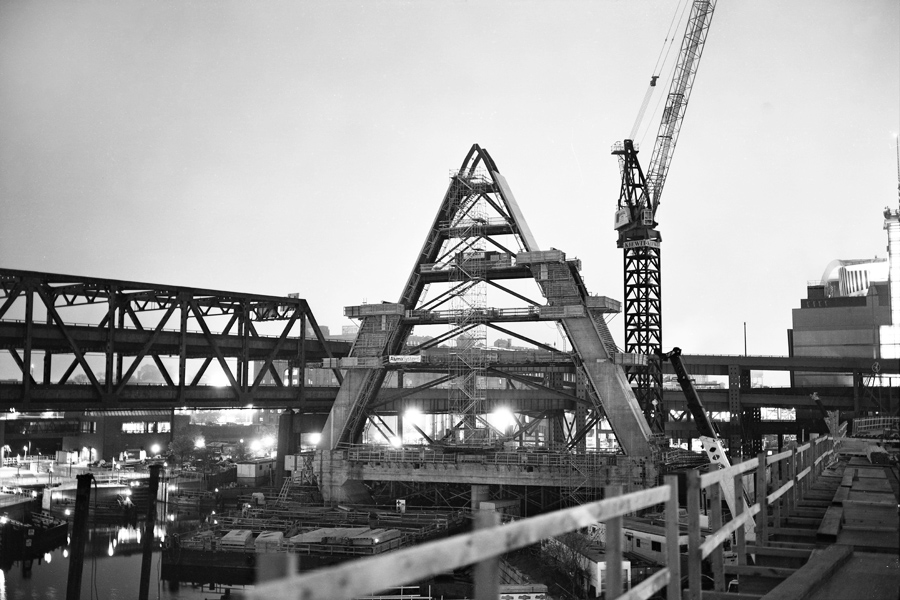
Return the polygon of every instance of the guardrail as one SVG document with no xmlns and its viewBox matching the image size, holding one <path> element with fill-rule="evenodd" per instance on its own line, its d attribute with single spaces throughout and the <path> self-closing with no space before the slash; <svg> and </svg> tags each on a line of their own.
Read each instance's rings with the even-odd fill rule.
<svg viewBox="0 0 900 600">
<path fill-rule="evenodd" d="M 779 527 L 783 517 L 789 513 L 826 467 L 826 459 L 833 454 L 833 440 L 829 437 L 818 437 L 802 446 L 770 456 L 762 452 L 756 457 L 721 470 L 700 474 L 695 470 L 689 471 L 686 478 L 689 539 L 688 550 L 688 588 L 684 597 L 688 600 L 701 600 L 701 565 L 703 560 L 712 554 L 711 562 L 715 592 L 725 592 L 725 574 L 755 574 L 759 568 L 747 565 L 748 553 L 745 526 L 755 519 L 756 546 L 767 546 L 769 542 L 769 508 L 772 507 L 772 517 L 775 527 Z M 710 533 L 702 543 L 700 537 L 701 490 L 706 490 L 710 504 Z M 733 489 L 735 512 L 731 521 L 723 525 L 722 494 L 725 489 Z M 744 503 L 744 478 L 748 473 L 755 476 L 756 501 L 748 507 Z M 724 566 L 724 543 L 734 535 L 737 565 Z M 774 568 L 766 567 L 766 572 L 771 574 Z M 775 490 L 768 494 L 769 487 Z"/>
<path fill-rule="evenodd" d="M 621 517 L 639 510 L 665 503 L 667 516 L 666 527 L 669 539 L 678 540 L 678 497 L 676 476 L 667 476 L 665 485 L 622 495 L 618 486 L 607 488 L 607 499 L 503 525 L 496 525 L 498 514 L 491 512 L 478 512 L 476 521 L 478 528 L 475 532 L 415 546 L 384 555 L 359 560 L 301 575 L 292 574 L 282 579 L 262 583 L 248 593 L 249 599 L 270 600 L 294 598 L 308 600 L 349 599 L 420 580 L 453 569 L 475 564 L 475 595 L 478 600 L 498 598 L 498 556 L 537 543 L 543 539 L 560 535 L 600 522 L 607 523 L 607 567 L 606 598 L 645 599 L 667 586 L 668 600 L 680 598 L 680 566 L 678 542 L 667 544 L 668 565 L 623 595 Z"/>
<path fill-rule="evenodd" d="M 678 485 L 676 476 L 668 475 L 664 485 L 623 495 L 619 486 L 606 487 L 607 499 L 497 526 L 497 513 L 477 513 L 477 531 L 299 575 L 290 570 L 284 578 L 261 583 L 247 593 L 248 598 L 262 600 L 299 599 L 351 599 L 424 579 L 449 570 L 475 564 L 475 596 L 477 600 L 495 600 L 498 596 L 498 556 L 599 522 L 607 524 L 606 571 L 606 597 L 622 600 L 645 600 L 665 588 L 667 600 L 682 599 L 678 529 Z M 790 511 L 826 466 L 826 461 L 833 453 L 833 440 L 822 436 L 800 447 L 771 456 L 763 454 L 725 469 L 701 474 L 696 469 L 687 473 L 687 493 L 689 535 L 688 552 L 688 586 L 683 598 L 699 600 L 701 596 L 701 562 L 711 554 L 715 591 L 725 591 L 724 573 L 752 573 L 757 567 L 747 566 L 747 555 L 755 550 L 746 544 L 745 525 L 756 519 L 756 546 L 768 546 L 770 506 L 775 526 L 780 526 L 782 514 Z M 666 521 L 666 566 L 630 590 L 624 592 L 622 578 L 622 517 L 633 512 L 665 503 Z M 712 500 L 711 531 L 704 541 L 700 534 L 700 496 L 705 488 Z M 733 483 L 736 513 L 728 524 L 723 524 L 722 501 L 726 482 Z M 724 567 L 723 543 L 736 536 L 737 565 Z M 743 504 L 744 476 L 755 476 L 756 502 L 748 507 Z"/>
<path fill-rule="evenodd" d="M 900 429 L 900 417 L 894 417 L 877 416 L 873 417 L 859 417 L 854 419 L 852 429 L 854 437 L 874 434 L 895 433 Z"/>
</svg>

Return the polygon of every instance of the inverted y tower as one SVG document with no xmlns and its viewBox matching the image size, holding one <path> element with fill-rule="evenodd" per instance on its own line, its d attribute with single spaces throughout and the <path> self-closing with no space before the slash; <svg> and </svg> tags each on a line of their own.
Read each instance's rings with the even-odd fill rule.
<svg viewBox="0 0 900 600">
<path fill-rule="evenodd" d="M 361 319 L 359 334 L 349 357 L 339 362 L 345 376 L 320 440 L 318 461 L 322 486 L 341 486 L 341 464 L 335 449 L 359 442 L 368 420 L 378 425 L 378 395 L 390 371 L 417 362 L 424 352 L 442 344 L 444 376 L 435 378 L 434 384 L 448 387 L 448 410 L 454 414 L 454 426 L 440 443 L 451 444 L 479 443 L 478 428 L 484 432 L 483 405 L 485 392 L 479 383 L 491 368 L 490 353 L 485 351 L 486 328 L 517 336 L 501 325 L 509 321 L 552 321 L 561 325 L 570 344 L 577 373 L 587 389 L 584 400 L 591 410 L 579 425 L 585 430 L 603 418 L 607 419 L 623 451 L 630 456 L 650 456 L 651 432 L 621 367 L 617 363 L 616 348 L 603 316 L 619 310 L 619 302 L 588 294 L 580 275 L 580 263 L 556 249 L 541 251 L 506 181 L 487 151 L 476 144 L 470 149 L 459 170 L 452 175 L 447 190 L 397 302 L 346 307 L 346 316 Z M 489 286 L 527 303 L 527 308 L 507 309 L 486 306 L 484 289 Z M 447 332 L 420 346 L 408 345 L 409 336 L 416 325 L 447 325 Z M 499 282 L 514 279 L 533 280 L 546 301 L 532 300 Z M 448 290 L 433 297 L 427 292 L 432 284 L 441 284 Z M 556 349 L 522 336 L 528 342 L 547 351 Z"/>
</svg>

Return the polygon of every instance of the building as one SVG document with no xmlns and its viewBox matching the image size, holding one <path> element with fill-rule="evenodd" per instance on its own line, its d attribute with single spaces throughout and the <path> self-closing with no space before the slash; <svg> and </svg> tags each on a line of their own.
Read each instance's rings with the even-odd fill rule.
<svg viewBox="0 0 900 600">
<path fill-rule="evenodd" d="M 801 300 L 801 307 L 792 310 L 792 329 L 788 331 L 790 356 L 809 356 L 871 358 L 873 365 L 872 377 L 878 378 L 879 361 L 900 359 L 900 297 L 900 211 L 885 209 L 885 229 L 888 233 L 888 258 L 834 260 L 827 265 L 821 278 L 808 284 L 806 299 Z M 791 385 L 804 386 L 854 385 L 850 375 L 819 373 L 796 373 Z"/>
</svg>

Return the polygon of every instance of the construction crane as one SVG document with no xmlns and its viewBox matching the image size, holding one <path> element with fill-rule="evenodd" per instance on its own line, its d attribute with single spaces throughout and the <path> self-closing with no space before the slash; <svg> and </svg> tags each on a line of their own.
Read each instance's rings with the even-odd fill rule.
<svg viewBox="0 0 900 600">
<path fill-rule="evenodd" d="M 656 214 L 684 117 L 717 0 L 694 0 L 663 112 L 648 170 L 645 175 L 638 160 L 638 147 L 630 138 L 613 145 L 612 154 L 618 156 L 621 175 L 621 187 L 615 219 L 615 228 L 619 233 L 617 245 L 624 250 L 624 276 L 625 352 L 648 356 L 648 367 L 630 367 L 628 373 L 629 382 L 636 387 L 636 395 L 653 432 L 663 433 L 666 413 L 662 405 L 662 368 L 659 356 L 662 346 L 661 233 L 657 229 Z M 650 87 L 655 87 L 657 75 L 653 75 Z M 641 108 L 641 115 L 648 102 L 646 96 Z"/>
</svg>

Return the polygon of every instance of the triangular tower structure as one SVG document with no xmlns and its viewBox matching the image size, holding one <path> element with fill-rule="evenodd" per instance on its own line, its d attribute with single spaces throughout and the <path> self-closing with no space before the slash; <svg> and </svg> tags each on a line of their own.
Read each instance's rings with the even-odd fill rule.
<svg viewBox="0 0 900 600">
<path fill-rule="evenodd" d="M 497 444 L 522 433 L 536 416 L 520 411 L 512 434 L 490 424 L 486 416 L 493 404 L 486 380 L 505 377 L 508 387 L 553 388 L 577 401 L 580 408 L 567 437 L 574 448 L 591 427 L 605 418 L 614 433 L 621 451 L 635 458 L 651 454 L 651 432 L 620 364 L 635 359 L 618 353 L 603 316 L 621 310 L 618 301 L 588 294 L 580 275 L 580 261 L 567 259 L 563 250 L 540 249 L 507 182 L 486 150 L 475 144 L 454 174 L 397 302 L 346 307 L 345 315 L 362 321 L 350 357 L 326 365 L 344 370 L 344 378 L 319 442 L 320 455 L 360 442 L 367 426 L 389 439 L 393 433 L 378 409 L 401 398 L 429 390 L 431 394 L 446 392 L 443 407 L 453 418 L 439 436 L 422 434 L 429 443 L 464 446 Z M 487 330 L 524 341 L 534 352 L 501 352 L 487 343 Z M 564 333 L 563 350 L 537 341 L 527 334 L 512 328 L 554 328 Z M 405 387 L 402 376 L 417 371 L 431 374 L 425 383 Z M 487 305 L 498 294 L 518 305 L 512 308 Z M 414 330 L 442 331 L 427 338 L 412 335 Z M 325 479 L 331 459 L 319 460 Z"/>
</svg>

